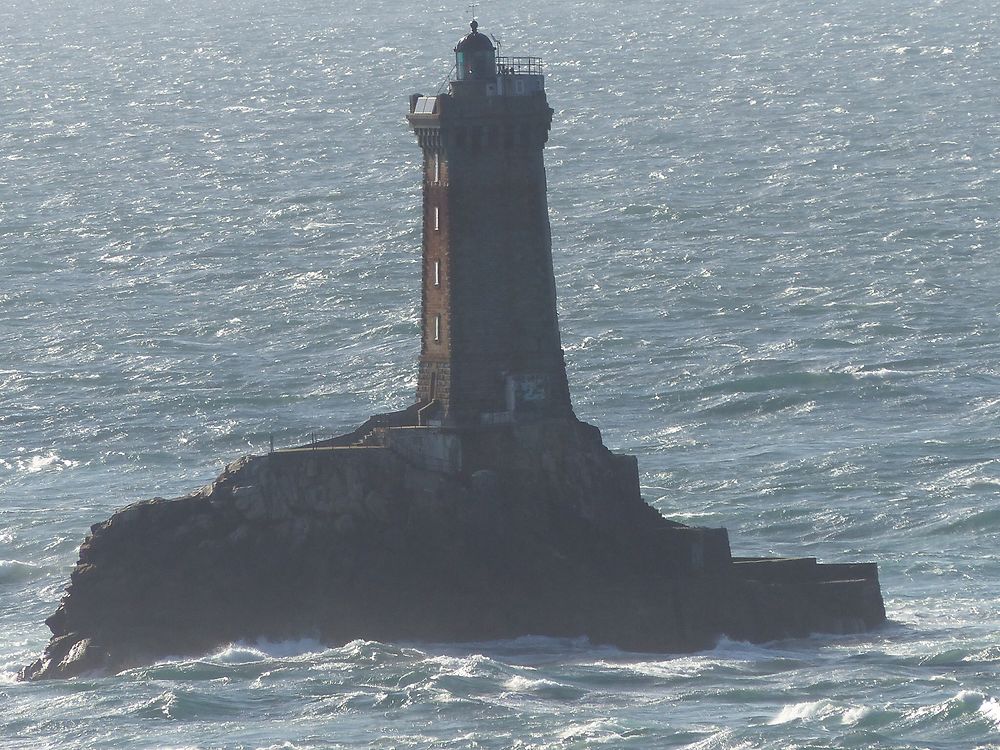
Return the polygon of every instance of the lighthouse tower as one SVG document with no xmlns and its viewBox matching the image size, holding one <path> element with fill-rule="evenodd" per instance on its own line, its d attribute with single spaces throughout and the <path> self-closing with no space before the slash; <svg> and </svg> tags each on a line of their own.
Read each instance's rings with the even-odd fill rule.
<svg viewBox="0 0 1000 750">
<path fill-rule="evenodd" d="M 417 395 L 421 424 L 465 427 L 571 415 L 571 408 L 557 318 L 543 153 L 553 113 L 546 100 L 540 59 L 529 57 L 499 57 L 493 43 L 472 21 L 471 32 L 455 46 L 455 75 L 446 94 L 411 96 L 408 119 L 423 152 L 423 223 L 422 338 Z"/>
</svg>

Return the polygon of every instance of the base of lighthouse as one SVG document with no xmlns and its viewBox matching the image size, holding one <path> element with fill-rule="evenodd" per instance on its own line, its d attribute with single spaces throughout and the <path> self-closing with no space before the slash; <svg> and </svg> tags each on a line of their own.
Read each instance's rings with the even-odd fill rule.
<svg viewBox="0 0 1000 750">
<path fill-rule="evenodd" d="M 197 655 L 237 640 L 317 637 L 331 646 L 359 638 L 384 641 L 475 641 L 531 635 L 587 637 L 594 643 L 653 652 L 691 651 L 712 646 L 720 637 L 759 642 L 820 632 L 847 633 L 875 628 L 886 620 L 875 564 L 818 564 L 814 558 L 747 559 L 731 556 L 727 530 L 689 527 L 667 520 L 640 498 L 636 458 L 609 452 L 596 428 L 569 417 L 464 430 L 414 426 L 415 410 L 375 417 L 354 433 L 336 440 L 239 459 L 211 484 L 185 497 L 137 502 L 91 528 L 59 609 L 46 621 L 54 635 L 41 658 L 21 671 L 22 680 L 67 677 L 94 670 L 114 672 L 169 656 Z"/>
</svg>

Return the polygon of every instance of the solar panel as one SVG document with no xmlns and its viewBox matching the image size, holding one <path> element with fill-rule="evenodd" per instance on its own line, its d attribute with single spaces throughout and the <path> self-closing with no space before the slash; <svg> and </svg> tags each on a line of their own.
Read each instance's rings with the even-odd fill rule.
<svg viewBox="0 0 1000 750">
<path fill-rule="evenodd" d="M 417 102 L 414 110 L 414 114 L 433 114 L 436 103 L 436 97 L 420 97 Z"/>
</svg>

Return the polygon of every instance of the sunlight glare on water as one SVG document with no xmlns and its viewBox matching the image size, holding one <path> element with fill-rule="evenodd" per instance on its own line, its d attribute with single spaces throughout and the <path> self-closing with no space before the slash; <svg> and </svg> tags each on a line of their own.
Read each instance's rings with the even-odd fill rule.
<svg viewBox="0 0 1000 750">
<path fill-rule="evenodd" d="M 808 554 L 827 562 L 877 560 L 892 624 L 881 633 L 752 646 L 724 641 L 709 652 L 678 656 L 630 654 L 580 641 L 537 638 L 482 644 L 235 644 L 203 657 L 55 684 L 14 684 L 15 669 L 37 656 L 86 529 L 135 499 L 183 494 L 210 480 L 238 455 L 350 430 L 372 412 L 411 402 L 419 342 L 419 152 L 403 118 L 410 92 L 434 93 L 448 75 L 452 47 L 465 30 L 463 7 L 200 0 L 95 3 L 13 0 L 0 10 L 0 619 L 0 745 L 13 748 L 765 748 L 987 748 L 1000 744 L 998 561 L 1000 472 L 998 338 L 998 19 L 992 4 L 927 0 L 614 3 L 567 0 L 480 4 L 480 22 L 510 53 L 542 56 L 555 120 L 546 154 L 560 319 L 577 414 L 602 428 L 608 446 L 639 455 L 644 496 L 664 514 L 689 523 L 728 526 L 736 554 Z"/>
</svg>

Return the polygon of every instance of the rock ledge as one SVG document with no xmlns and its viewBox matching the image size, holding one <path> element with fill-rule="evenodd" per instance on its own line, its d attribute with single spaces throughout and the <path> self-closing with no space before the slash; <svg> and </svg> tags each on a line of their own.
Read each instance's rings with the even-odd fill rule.
<svg viewBox="0 0 1000 750">
<path fill-rule="evenodd" d="M 185 498 L 138 501 L 91 528 L 58 610 L 45 621 L 54 634 L 42 657 L 21 671 L 20 679 L 66 678 L 94 670 L 114 672 L 169 656 L 197 655 L 238 639 L 312 637 L 337 645 L 353 639 L 463 641 L 535 635 L 578 636 L 636 651 L 687 651 L 711 646 L 720 635 L 757 642 L 818 632 L 856 632 L 879 626 L 886 618 L 874 564 L 820 565 L 812 558 L 762 560 L 731 557 L 726 530 L 687 527 L 667 520 L 640 498 L 636 459 L 607 451 L 596 428 L 569 418 L 462 431 L 404 426 L 409 412 L 375 417 L 356 432 L 336 440 L 237 460 L 209 485 Z"/>
</svg>

